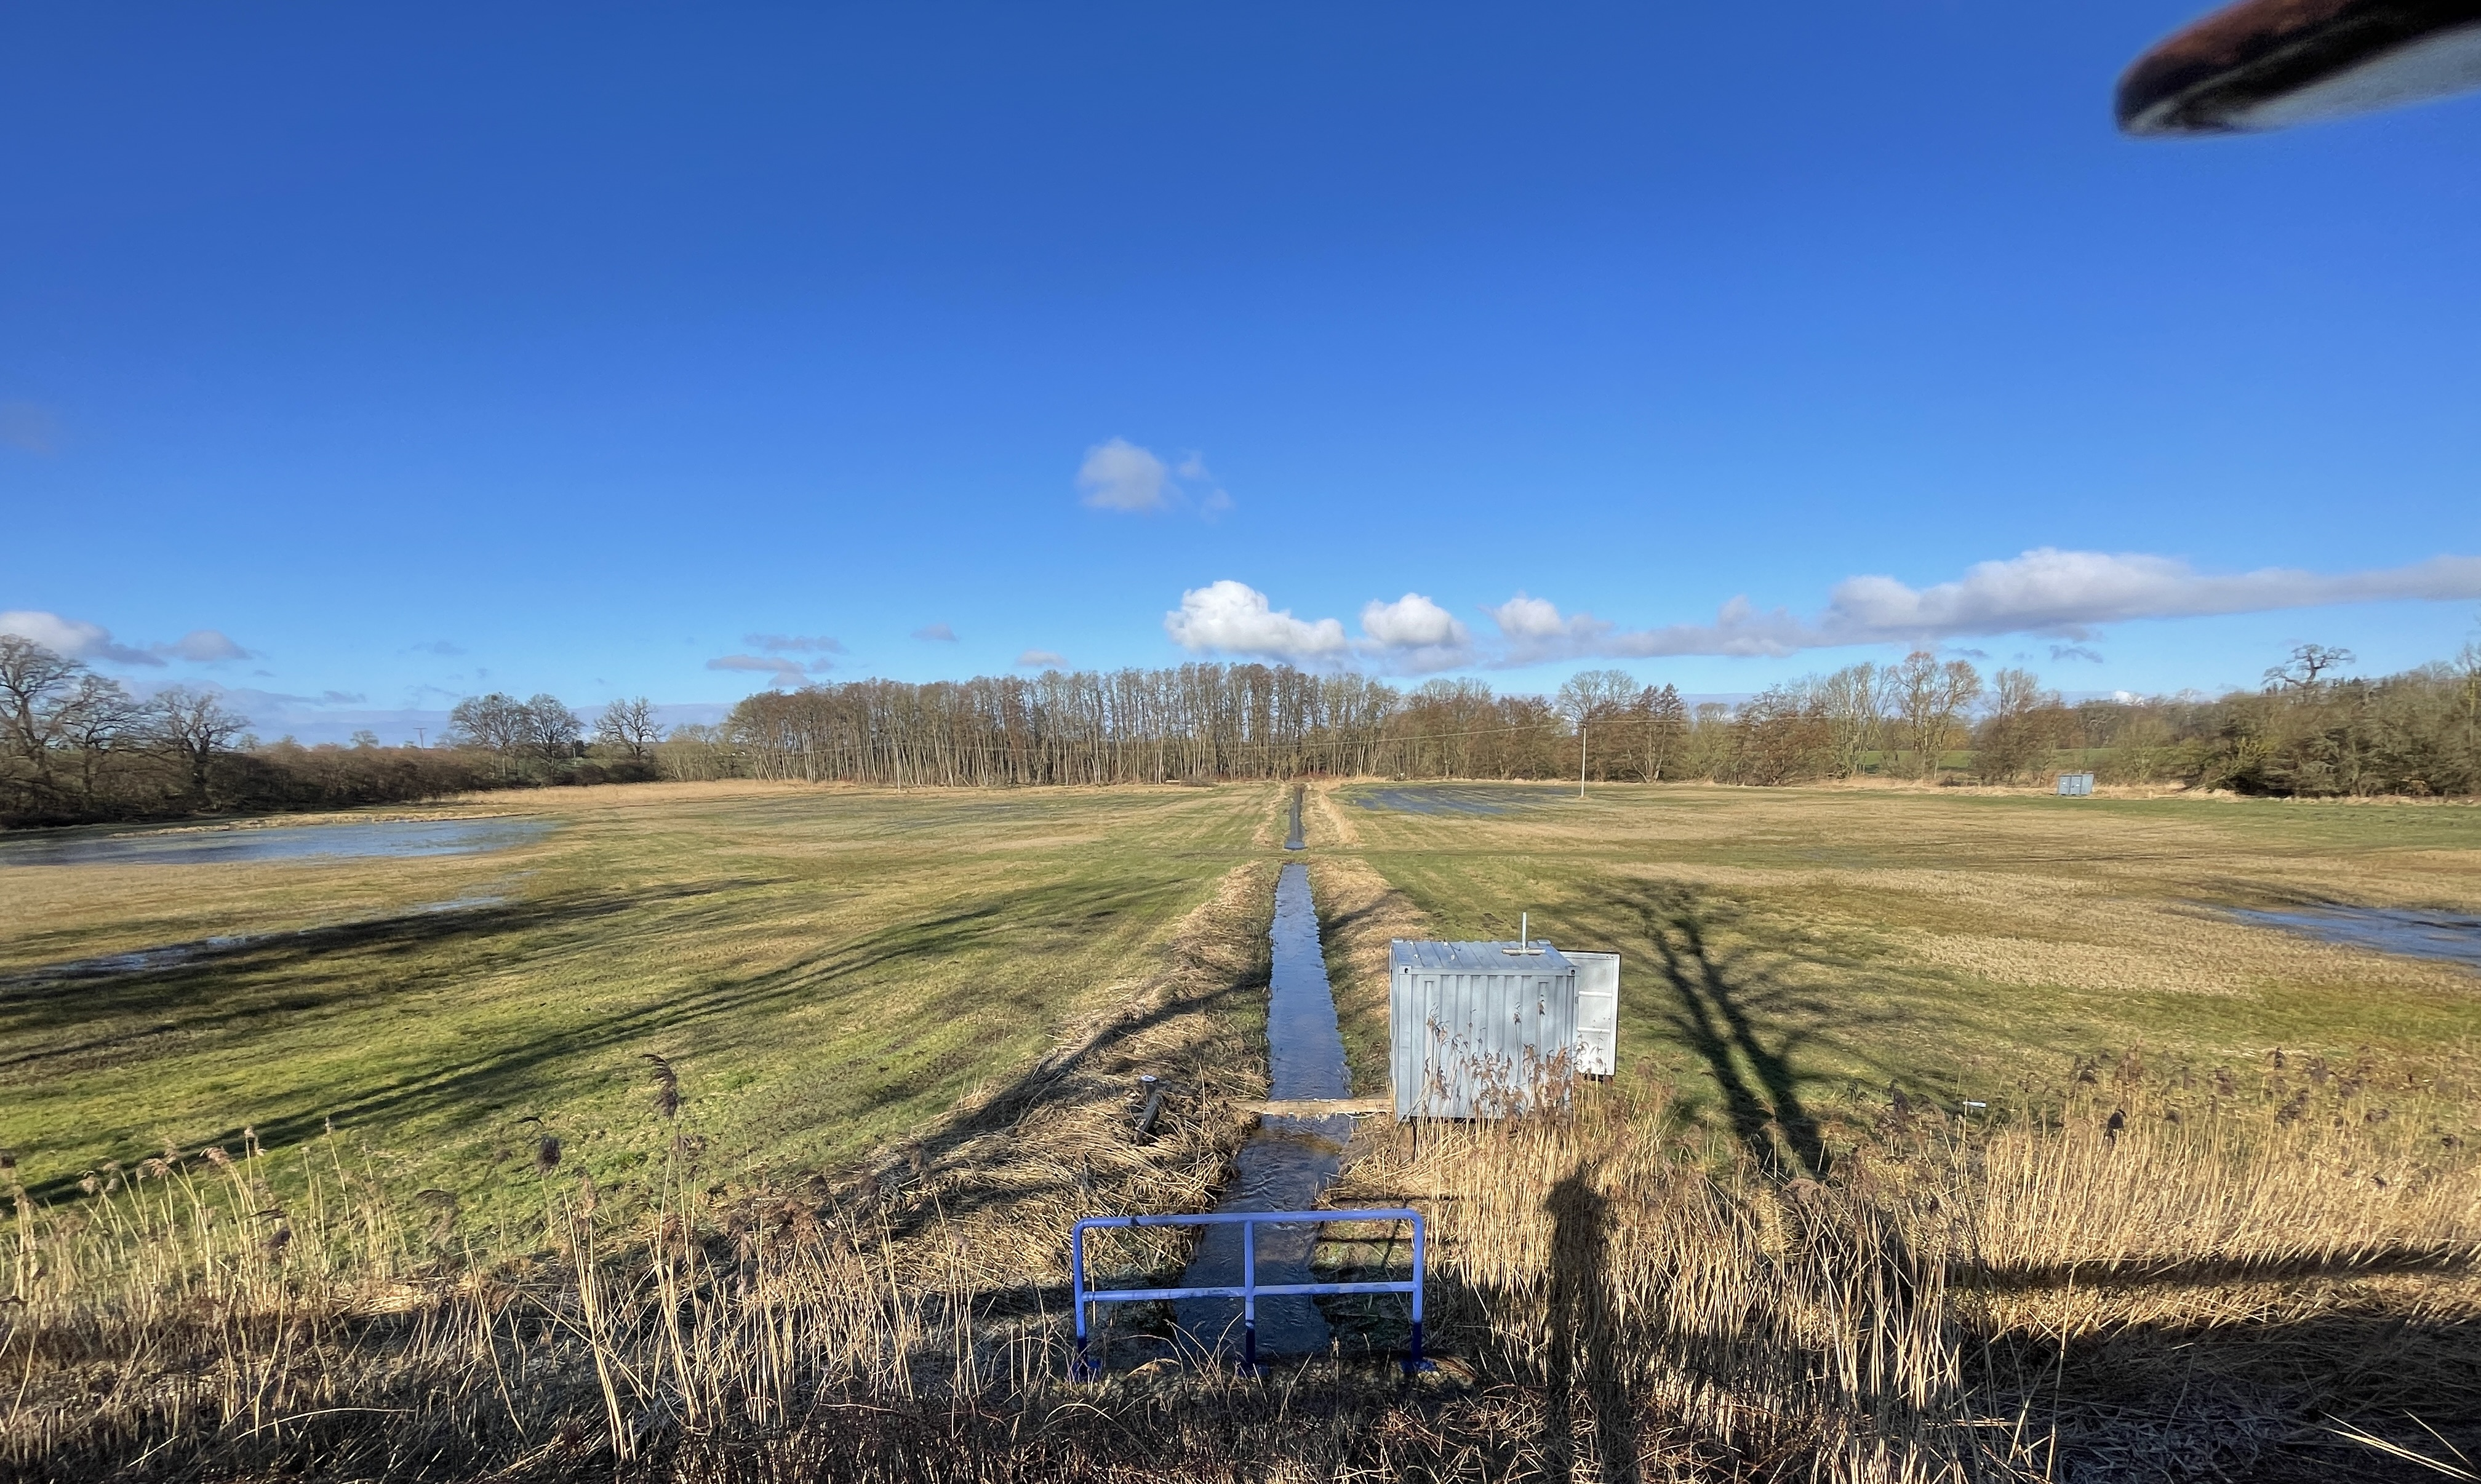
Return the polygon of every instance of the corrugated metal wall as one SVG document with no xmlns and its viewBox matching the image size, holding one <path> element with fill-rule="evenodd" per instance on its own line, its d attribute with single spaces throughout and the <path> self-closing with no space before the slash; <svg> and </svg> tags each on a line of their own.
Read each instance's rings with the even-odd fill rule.
<svg viewBox="0 0 2481 1484">
<path fill-rule="evenodd" d="M 1418 955 L 1404 950 L 1416 946 L 1398 943 L 1391 970 L 1391 1067 L 1397 1117 L 1497 1118 L 1564 1098 L 1575 1073 L 1577 969 L 1554 949 L 1531 955 L 1505 954 L 1492 964 L 1479 952 Z M 1501 945 L 1420 945 L 1434 949 L 1502 951 Z"/>
</svg>

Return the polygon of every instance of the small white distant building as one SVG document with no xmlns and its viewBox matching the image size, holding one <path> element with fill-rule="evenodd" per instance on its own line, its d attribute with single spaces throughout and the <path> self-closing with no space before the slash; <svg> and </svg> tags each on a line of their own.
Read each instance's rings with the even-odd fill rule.
<svg viewBox="0 0 2481 1484">
<path fill-rule="evenodd" d="M 2056 792 L 2059 796 L 2091 796 L 2096 775 L 2091 772 L 2064 772 L 2057 775 Z"/>
</svg>

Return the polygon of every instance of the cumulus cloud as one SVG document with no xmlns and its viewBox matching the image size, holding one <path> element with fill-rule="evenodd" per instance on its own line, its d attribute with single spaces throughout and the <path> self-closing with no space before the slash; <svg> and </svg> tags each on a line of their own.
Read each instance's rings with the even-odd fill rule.
<svg viewBox="0 0 2481 1484">
<path fill-rule="evenodd" d="M 1209 472 L 1201 454 L 1193 451 L 1183 457 L 1176 472 L 1151 451 L 1117 436 L 1088 449 L 1076 480 L 1087 507 L 1124 512 L 1150 512 L 1185 505 L 1208 519 L 1231 508 L 1234 502 Z"/>
<path fill-rule="evenodd" d="M 152 654 L 176 658 L 196 663 L 230 661 L 253 658 L 252 654 L 220 631 L 209 629 L 195 629 L 172 643 L 158 643 L 147 646 Z"/>
<path fill-rule="evenodd" d="M 1354 647 L 1384 668 L 1418 674 L 1470 664 L 1473 658 L 1472 635 L 1467 626 L 1424 594 L 1409 592 L 1392 602 L 1371 601 L 1364 606 L 1359 619 L 1364 638 Z"/>
<path fill-rule="evenodd" d="M 1554 602 L 1529 596 L 1522 588 L 1503 604 L 1484 608 L 1506 638 L 1519 643 L 1548 643 L 1589 637 L 1606 631 L 1612 626 L 1585 612 L 1563 616 Z"/>
<path fill-rule="evenodd" d="M 1347 656 L 1350 646 L 1341 621 L 1334 618 L 1300 620 L 1288 610 L 1273 610 L 1267 596 L 1244 584 L 1226 579 L 1183 593 L 1180 610 L 1164 613 L 1163 630 L 1181 647 L 1196 652 L 1221 652 L 1306 662 L 1330 661 Z"/>
<path fill-rule="evenodd" d="M 950 642 L 957 642 L 957 636 L 950 625 L 944 622 L 937 622 L 927 625 L 912 632 L 911 638 L 920 640 Z"/>
<path fill-rule="evenodd" d="M 1022 651 L 1014 663 L 1018 667 L 1034 668 L 1055 668 L 1065 664 L 1063 657 L 1056 652 L 1035 648 L 1030 648 Z"/>
<path fill-rule="evenodd" d="M 66 658 L 152 666 L 164 665 L 165 660 L 147 650 L 118 643 L 105 627 L 41 611 L 0 611 L 0 632 L 27 639 Z"/>
<path fill-rule="evenodd" d="M 1465 626 L 1443 608 L 1424 595 L 1409 592 L 1393 602 L 1372 601 L 1364 606 L 1360 620 L 1364 635 L 1378 644 L 1396 647 L 1422 647 L 1465 644 L 1471 637 Z"/>
<path fill-rule="evenodd" d="M 818 661 L 805 666 L 802 662 L 781 655 L 732 654 L 710 659 L 704 667 L 711 670 L 768 674 L 773 684 L 801 684 L 811 672 L 823 672 L 832 667 L 831 662 Z"/>
<path fill-rule="evenodd" d="M 847 647 L 831 636 L 802 636 L 751 634 L 744 636 L 744 642 L 757 649 L 779 652 L 844 653 Z"/>
<path fill-rule="evenodd" d="M 1122 511 L 1144 511 L 1162 508 L 1171 473 L 1162 460 L 1147 450 L 1117 436 L 1088 449 L 1075 482 L 1084 491 L 1084 502 L 1092 508 Z"/>
</svg>

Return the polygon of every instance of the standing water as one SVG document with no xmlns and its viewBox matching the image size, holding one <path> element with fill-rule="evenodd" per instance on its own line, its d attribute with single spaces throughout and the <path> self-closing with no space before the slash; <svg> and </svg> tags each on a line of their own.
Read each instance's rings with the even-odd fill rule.
<svg viewBox="0 0 2481 1484">
<path fill-rule="evenodd" d="M 2381 951 L 2451 961 L 2481 970 L 2481 917 L 2431 909 L 2397 909 L 2329 905 L 2284 911 L 2234 910 L 2233 915 L 2244 921 L 2308 935 L 2329 942 Z"/>
<path fill-rule="evenodd" d="M 1305 785 L 1295 785 L 1292 795 L 1290 832 L 1284 847 L 1288 850 L 1297 850 L 1305 848 L 1303 819 Z"/>
<path fill-rule="evenodd" d="M 1268 1028 L 1271 1069 L 1269 1097 L 1277 1101 L 1348 1098 L 1349 1082 L 1305 865 L 1285 865 L 1276 889 Z M 1237 1158 L 1239 1180 L 1217 1211 L 1309 1210 L 1336 1174 L 1353 1125 L 1349 1114 L 1304 1117 L 1267 1115 Z M 1262 1351 L 1297 1354 L 1325 1349 L 1329 1329 L 1311 1297 L 1289 1294 L 1258 1300 L 1257 1334 Z M 1261 1284 L 1307 1283 L 1316 1227 L 1302 1225 L 1258 1227 L 1255 1272 Z M 1239 1284 L 1241 1277 L 1241 1228 L 1235 1224 L 1207 1227 L 1183 1279 L 1184 1286 Z M 1237 1300 L 1192 1299 L 1176 1304 L 1178 1323 L 1192 1346 L 1238 1348 L 1241 1307 Z"/>
</svg>

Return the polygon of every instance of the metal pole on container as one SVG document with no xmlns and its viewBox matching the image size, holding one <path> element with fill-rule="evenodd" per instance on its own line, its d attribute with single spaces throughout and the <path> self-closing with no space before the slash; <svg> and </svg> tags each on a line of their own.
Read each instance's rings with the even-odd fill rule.
<svg viewBox="0 0 2481 1484">
<path fill-rule="evenodd" d="M 1580 776 L 1579 796 L 1581 800 L 1585 795 L 1586 747 L 1586 724 L 1580 717 L 1579 725 L 1580 737 Z"/>
</svg>

